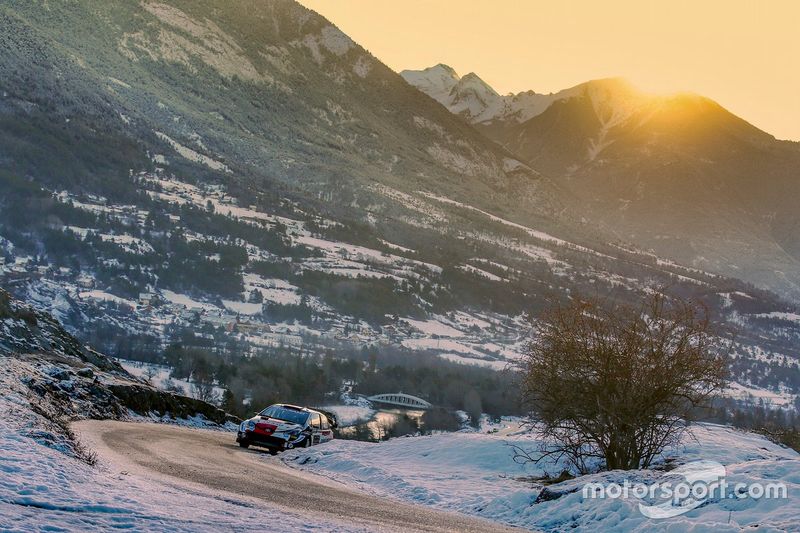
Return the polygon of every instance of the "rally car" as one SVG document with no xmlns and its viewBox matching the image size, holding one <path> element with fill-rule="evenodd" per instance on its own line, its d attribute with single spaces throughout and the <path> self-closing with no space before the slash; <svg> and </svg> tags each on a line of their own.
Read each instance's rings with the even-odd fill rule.
<svg viewBox="0 0 800 533">
<path fill-rule="evenodd" d="M 263 410 L 256 416 L 241 423 L 238 430 L 236 440 L 242 448 L 247 448 L 252 445 L 266 448 L 274 454 L 280 451 L 297 447 L 307 447 L 329 441 L 333 439 L 333 430 L 336 426 L 336 419 L 331 413 L 287 404 L 275 404 Z"/>
</svg>

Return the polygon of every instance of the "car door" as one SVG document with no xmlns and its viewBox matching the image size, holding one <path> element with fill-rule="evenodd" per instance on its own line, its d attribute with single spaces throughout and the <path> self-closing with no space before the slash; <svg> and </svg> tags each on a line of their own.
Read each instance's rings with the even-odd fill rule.
<svg viewBox="0 0 800 533">
<path fill-rule="evenodd" d="M 320 442 L 327 442 L 333 439 L 333 432 L 330 423 L 328 419 L 325 415 L 321 415 L 321 435 Z"/>
<path fill-rule="evenodd" d="M 312 431 L 312 444 L 319 444 L 321 440 L 321 435 L 322 427 L 320 415 L 319 413 L 312 413 L 310 426 Z"/>
</svg>

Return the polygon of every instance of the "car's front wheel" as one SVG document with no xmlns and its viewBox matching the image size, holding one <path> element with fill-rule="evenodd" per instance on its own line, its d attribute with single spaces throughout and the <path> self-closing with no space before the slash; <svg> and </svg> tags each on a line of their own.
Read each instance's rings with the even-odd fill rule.
<svg viewBox="0 0 800 533">
<path fill-rule="evenodd" d="M 245 449 L 249 448 L 250 444 L 247 440 L 241 440 L 240 439 L 239 444 L 240 447 Z"/>
</svg>

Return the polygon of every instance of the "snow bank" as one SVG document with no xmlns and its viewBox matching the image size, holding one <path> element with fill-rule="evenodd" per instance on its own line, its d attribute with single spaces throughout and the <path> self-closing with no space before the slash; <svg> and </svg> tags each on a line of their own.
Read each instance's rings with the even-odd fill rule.
<svg viewBox="0 0 800 533">
<path fill-rule="evenodd" d="M 225 164 L 197 152 L 179 143 L 167 135 L 161 132 L 155 131 L 154 133 L 162 140 L 166 142 L 181 156 L 193 162 L 200 163 L 214 170 L 223 171 L 228 173 L 232 172 Z"/>
<path fill-rule="evenodd" d="M 763 313 L 755 315 L 756 317 L 761 318 L 775 319 L 792 322 L 800 322 L 800 314 L 795 313 L 781 312 L 771 312 L 769 313 Z"/>
<path fill-rule="evenodd" d="M 732 382 L 724 392 L 725 397 L 734 398 L 740 400 L 747 400 L 749 399 L 762 401 L 767 405 L 774 408 L 791 408 L 794 404 L 796 396 L 788 392 L 780 393 L 761 388 L 746 386 L 739 383 Z"/>
<path fill-rule="evenodd" d="M 788 488 L 788 499 L 711 500 L 699 508 L 674 518 L 658 520 L 645 517 L 639 510 L 637 499 L 584 499 L 581 490 L 585 483 L 599 481 L 620 483 L 624 480 L 652 482 L 664 474 L 657 470 L 601 473 L 550 486 L 548 490 L 565 493 L 552 501 L 536 502 L 543 486 L 528 479 L 543 473 L 537 466 L 515 464 L 509 442 L 532 450 L 537 442 L 506 421 L 491 427 L 492 433 L 462 433 L 400 438 L 377 444 L 347 441 L 337 441 L 309 450 L 296 450 L 285 455 L 283 460 L 291 466 L 324 474 L 344 484 L 379 495 L 471 514 L 517 526 L 546 531 L 592 530 L 599 531 L 739 531 L 743 528 L 759 527 L 759 531 L 795 531 L 800 519 L 800 457 L 797 453 L 774 444 L 757 435 L 714 425 L 698 425 L 679 447 L 666 454 L 680 464 L 703 459 L 718 461 L 726 465 L 729 482 L 784 482 Z"/>
<path fill-rule="evenodd" d="M 290 465 L 323 473 L 338 481 L 383 497 L 394 497 L 421 504 L 478 515 L 495 520 L 520 524 L 515 515 L 534 501 L 539 491 L 534 487 L 515 481 L 516 477 L 534 474 L 538 470 L 531 466 L 518 465 L 511 460 L 511 450 L 501 439 L 483 434 L 469 433 L 458 433 L 419 437 L 398 438 L 379 444 L 351 441 L 335 441 L 315 449 L 287 453 L 283 460 Z"/>
</svg>

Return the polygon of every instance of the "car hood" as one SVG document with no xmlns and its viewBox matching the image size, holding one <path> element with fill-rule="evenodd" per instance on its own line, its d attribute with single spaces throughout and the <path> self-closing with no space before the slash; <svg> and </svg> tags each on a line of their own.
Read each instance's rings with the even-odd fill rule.
<svg viewBox="0 0 800 533">
<path fill-rule="evenodd" d="M 245 421 L 245 425 L 251 422 L 255 422 L 256 426 L 263 425 L 268 427 L 274 432 L 285 432 L 297 429 L 303 429 L 303 427 L 299 424 L 282 420 L 266 417 L 257 416 Z"/>
</svg>

